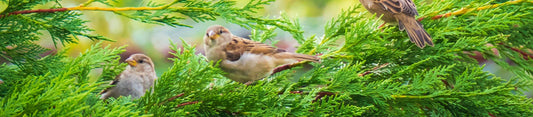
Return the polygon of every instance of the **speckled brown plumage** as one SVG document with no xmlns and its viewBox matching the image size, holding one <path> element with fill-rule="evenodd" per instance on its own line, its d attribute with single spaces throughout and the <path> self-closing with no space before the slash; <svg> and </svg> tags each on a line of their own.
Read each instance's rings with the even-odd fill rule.
<svg viewBox="0 0 533 117">
<path fill-rule="evenodd" d="M 291 53 L 281 49 L 278 49 L 269 45 L 235 36 L 227 29 L 221 26 L 213 26 L 208 29 L 204 38 L 206 56 L 209 61 L 213 61 L 215 62 L 220 61 L 220 68 L 229 74 L 225 76 L 235 81 L 244 83 L 257 80 L 265 77 L 269 75 L 275 67 L 295 62 L 299 60 L 303 60 L 317 62 L 320 60 L 318 57 L 309 55 L 295 53 Z"/>
<path fill-rule="evenodd" d="M 427 45 L 434 46 L 431 36 L 424 29 L 422 24 L 415 19 L 418 14 L 416 7 L 411 0 L 359 0 L 363 5 L 366 9 L 372 13 L 376 13 L 377 17 L 381 17 L 381 19 L 387 23 L 398 23 L 400 31 L 406 30 L 411 41 L 411 42 L 415 43 L 418 47 L 423 48 Z"/>
</svg>

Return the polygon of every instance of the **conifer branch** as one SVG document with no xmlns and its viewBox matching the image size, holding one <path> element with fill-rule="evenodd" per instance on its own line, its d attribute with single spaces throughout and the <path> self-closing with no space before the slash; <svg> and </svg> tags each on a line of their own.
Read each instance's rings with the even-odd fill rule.
<svg viewBox="0 0 533 117">
<path fill-rule="evenodd" d="M 404 32 L 400 32 L 393 28 L 385 28 L 383 33 L 376 30 L 378 19 L 360 12 L 361 6 L 356 6 L 344 11 L 325 26 L 324 36 L 304 38 L 298 21 L 284 16 L 278 19 L 265 19 L 255 13 L 274 0 L 253 0 L 243 7 L 231 0 L 207 1 L 186 1 L 180 0 L 178 4 L 148 2 L 146 7 L 116 7 L 108 3 L 103 7 L 91 7 L 97 2 L 107 2 L 100 0 L 89 0 L 75 7 L 39 10 L 30 10 L 36 6 L 50 1 L 9 2 L 9 7 L 2 14 L 3 21 L 0 25 L 0 38 L 6 40 L 0 55 L 11 58 L 14 64 L 28 62 L 19 66 L 0 64 L 0 78 L 5 82 L 0 85 L 0 114 L 6 116 L 26 115 L 33 116 L 101 116 L 115 115 L 130 116 L 143 116 L 147 115 L 162 116 L 236 116 L 240 115 L 281 116 L 310 116 L 317 115 L 340 116 L 398 116 L 421 115 L 492 116 L 509 116 L 532 115 L 533 100 L 525 97 L 517 88 L 524 89 L 533 85 L 530 79 L 530 74 L 532 70 L 530 61 L 533 56 L 530 47 L 531 41 L 527 37 L 531 36 L 530 28 L 531 22 L 531 4 L 516 5 L 484 6 L 488 3 L 473 2 L 471 11 L 494 8 L 477 14 L 477 18 L 462 17 L 444 22 L 431 22 L 429 29 L 437 39 L 436 47 L 424 49 L 413 49 Z M 317 55 L 325 61 L 320 63 L 313 63 L 314 67 L 308 73 L 293 75 L 299 78 L 294 82 L 285 82 L 287 76 L 294 73 L 285 71 L 286 75 L 280 75 L 275 79 L 260 85 L 243 86 L 237 83 L 228 83 L 229 79 L 222 80 L 224 71 L 205 61 L 205 57 L 196 54 L 196 48 L 183 41 L 183 49 L 172 43 L 173 66 L 159 77 L 151 93 L 137 102 L 123 97 L 103 104 L 95 94 L 101 87 L 102 81 L 113 77 L 123 71 L 125 64 L 118 63 L 118 54 L 123 53 L 123 48 L 117 50 L 98 47 L 87 51 L 84 55 L 72 58 L 65 53 L 36 58 L 42 51 L 30 47 L 41 47 L 32 43 L 41 39 L 39 32 L 45 30 L 51 33 L 56 40 L 70 42 L 72 36 L 83 36 L 90 28 L 80 27 L 87 21 L 78 17 L 82 14 L 71 10 L 111 11 L 116 14 L 147 23 L 176 26 L 185 26 L 177 22 L 189 18 L 197 22 L 201 22 L 220 18 L 243 27 L 264 32 L 266 36 L 259 35 L 256 39 L 268 39 L 273 32 L 264 31 L 274 27 L 291 33 L 301 46 L 297 48 L 299 53 Z M 481 55 L 486 53 L 491 54 L 485 56 L 515 73 L 516 77 L 499 77 L 483 70 L 475 61 L 469 58 L 470 53 L 462 52 L 477 52 Z M 272 74 L 308 63 L 310 61 L 302 61 L 279 67 L 274 70 Z M 447 4 L 436 4 L 435 8 L 461 9 L 462 5 Z M 93 70 L 103 68 L 102 75 L 95 81 L 89 80 Z M 506 65 L 502 58 L 511 58 L 517 65 Z M 490 53 L 499 48 L 496 58 Z M 339 39 L 344 39 L 344 46 L 337 43 Z M 434 6 L 419 6 L 423 9 Z M 467 4 L 462 0 L 457 4 Z M 182 13 L 182 17 L 172 13 Z M 11 12 L 14 16 L 6 17 Z M 430 15 L 419 19 L 430 18 Z"/>
<path fill-rule="evenodd" d="M 166 104 L 164 103 L 169 102 L 175 100 L 175 99 L 184 95 L 184 93 L 181 93 L 168 99 L 158 104 L 159 105 Z"/>
<path fill-rule="evenodd" d="M 489 116 L 494 117 L 498 117 L 493 114 L 489 112 L 489 114 L 488 112 Z"/>
<path fill-rule="evenodd" d="M 311 102 L 315 102 L 321 99 L 322 97 L 327 96 L 331 96 L 336 94 L 337 93 L 329 92 L 320 92 L 318 93 L 317 94 L 317 95 L 313 101 Z"/>
<path fill-rule="evenodd" d="M 373 70 L 366 71 L 363 73 L 357 75 L 360 76 L 364 76 L 369 74 L 373 71 L 378 70 L 376 69 L 380 69 L 384 67 L 385 67 L 391 63 L 386 63 L 381 65 L 380 65 L 373 68 L 371 69 Z"/>
<path fill-rule="evenodd" d="M 2 18 L 6 16 L 15 15 L 23 14 L 38 13 L 50 13 L 57 12 L 68 11 L 68 8 L 57 8 L 55 9 L 45 9 L 29 10 L 17 11 L 9 13 L 6 15 L 0 15 L 0 18 Z"/>
<path fill-rule="evenodd" d="M 503 46 L 512 50 L 519 53 L 523 58 L 524 59 L 526 60 L 533 59 L 533 54 L 531 53 L 525 52 L 517 48 L 512 47 L 504 44 L 505 43 L 499 43 L 500 45 L 504 45 Z"/>
<path fill-rule="evenodd" d="M 322 99 L 322 97 L 336 95 L 338 92 L 337 93 L 325 91 L 321 92 L 318 92 L 314 99 L 315 100 L 310 101 L 314 103 L 315 102 Z M 289 91 L 290 94 L 301 94 L 308 95 L 309 93 L 310 92 L 296 91 Z M 277 93 L 281 95 L 282 93 L 283 95 L 283 92 L 279 92 L 281 93 Z"/>
<path fill-rule="evenodd" d="M 448 81 L 443 79 L 443 80 L 440 81 L 443 82 L 445 86 L 449 87 L 449 88 L 453 89 L 456 87 L 454 85 L 449 83 Z"/>
<path fill-rule="evenodd" d="M 9 13 L 6 15 L 0 15 L 0 19 L 1 18 L 12 15 L 28 14 L 33 13 L 49 13 L 58 12 L 73 11 L 77 10 L 78 11 L 85 11 L 89 10 L 96 11 L 133 11 L 152 10 L 159 10 L 166 9 L 172 5 L 176 4 L 179 1 L 177 0 L 162 6 L 158 7 L 129 7 L 115 8 L 95 7 L 85 7 L 88 5 L 93 2 L 95 1 L 93 0 L 89 0 L 89 1 L 80 5 L 75 7 L 65 8 L 44 9 L 16 11 Z M 176 10 L 204 10 L 203 8 L 185 7 L 177 7 L 172 9 Z"/>
<path fill-rule="evenodd" d="M 451 12 L 435 16 L 430 19 L 434 19 L 433 20 L 439 19 L 445 17 L 453 16 L 458 15 L 464 14 L 471 11 L 475 10 L 479 11 L 482 10 L 489 9 L 501 6 L 514 4 L 518 4 L 524 2 L 528 2 L 533 3 L 533 1 L 521 0 L 516 0 L 514 1 L 508 1 L 504 3 L 497 4 L 484 6 L 483 7 L 473 8 L 463 8 L 457 11 L 453 12 Z M 419 20 L 421 20 L 420 18 Z"/>
<path fill-rule="evenodd" d="M 501 92 L 504 91 L 513 91 L 517 89 L 513 87 L 511 88 L 487 89 L 489 91 L 481 92 L 468 92 L 470 93 L 464 92 L 456 92 L 451 94 L 439 95 L 391 95 L 392 98 L 401 99 L 399 98 L 410 99 L 422 99 L 439 98 L 444 97 L 444 98 L 448 97 L 452 98 L 463 97 L 465 98 L 478 96 L 483 95 L 488 95 Z M 449 96 L 454 96 L 452 97 Z"/>
<path fill-rule="evenodd" d="M 274 69 L 271 75 L 275 74 L 284 70 L 286 70 L 294 67 L 299 66 L 306 63 L 308 63 L 311 61 L 303 61 L 299 62 L 290 64 L 283 65 Z"/>
<path fill-rule="evenodd" d="M 198 103 L 200 101 L 191 101 L 193 102 L 188 102 L 182 103 L 176 106 L 175 108 L 178 108 L 184 106 Z"/>
</svg>

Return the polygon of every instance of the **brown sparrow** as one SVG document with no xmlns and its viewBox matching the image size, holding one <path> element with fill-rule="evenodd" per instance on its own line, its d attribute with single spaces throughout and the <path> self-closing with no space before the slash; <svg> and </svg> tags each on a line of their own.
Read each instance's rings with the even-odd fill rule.
<svg viewBox="0 0 533 117">
<path fill-rule="evenodd" d="M 228 72 L 225 76 L 235 81 L 247 84 L 256 80 L 269 76 L 275 67 L 282 65 L 296 62 L 302 60 L 317 62 L 321 59 L 315 56 L 293 53 L 287 52 L 284 50 L 280 49 L 258 42 L 236 36 L 223 26 L 216 25 L 208 28 L 204 37 L 205 48 L 207 59 L 210 61 L 216 62 L 220 61 L 220 66 L 223 71 Z"/>
<path fill-rule="evenodd" d="M 157 78 L 154 68 L 154 65 L 151 59 L 147 56 L 143 54 L 133 54 L 128 58 L 124 61 L 129 64 L 124 71 L 115 78 L 110 84 L 115 86 L 104 90 L 99 94 L 103 95 L 99 98 L 106 99 L 110 97 L 114 97 L 117 98 L 121 96 L 129 96 L 131 95 L 133 99 L 137 99 L 144 95 L 146 91 L 152 86 Z"/>
<path fill-rule="evenodd" d="M 418 13 L 415 4 L 410 0 L 359 0 L 363 5 L 369 12 L 374 13 L 379 17 L 381 16 L 381 19 L 387 23 L 398 23 L 400 31 L 406 30 L 411 41 L 421 48 L 424 48 L 426 44 L 432 46 L 434 46 L 431 38 L 429 34 L 424 29 L 422 24 L 415 19 L 415 17 Z"/>
</svg>

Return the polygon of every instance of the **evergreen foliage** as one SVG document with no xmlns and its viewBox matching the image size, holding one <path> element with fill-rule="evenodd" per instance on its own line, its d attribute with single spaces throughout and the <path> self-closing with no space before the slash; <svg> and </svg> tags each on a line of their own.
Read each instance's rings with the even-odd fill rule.
<svg viewBox="0 0 533 117">
<path fill-rule="evenodd" d="M 327 23 L 323 36 L 304 36 L 302 28 L 297 19 L 292 19 L 285 15 L 277 19 L 264 18 L 253 14 L 274 0 L 251 0 L 248 4 L 238 7 L 234 1 L 211 1 L 177 0 L 170 3 L 147 2 L 146 6 L 160 9 L 130 12 L 114 11 L 114 13 L 142 22 L 160 24 L 178 27 L 191 27 L 179 21 L 189 18 L 199 23 L 220 18 L 252 30 L 252 40 L 263 41 L 275 37 L 274 30 L 279 29 L 290 33 L 301 45 L 296 52 L 310 54 L 320 54 L 323 59 L 321 63 L 309 63 L 314 67 L 307 71 L 293 72 L 303 67 L 297 67 L 279 72 L 254 84 L 249 86 L 228 80 L 215 63 L 209 63 L 204 56 L 195 54 L 194 46 L 183 42 L 184 49 L 179 49 L 173 42 L 172 49 L 176 51 L 171 59 L 174 65 L 159 78 L 152 91 L 138 100 L 132 100 L 127 97 L 102 101 L 97 93 L 109 86 L 103 85 L 120 73 L 126 65 L 120 63 L 118 54 L 124 51 L 123 47 L 113 48 L 96 44 L 77 57 L 68 57 L 65 53 L 68 48 L 51 55 L 40 57 L 47 50 L 34 43 L 42 33 L 49 33 L 53 41 L 62 45 L 77 42 L 78 38 L 83 37 L 95 40 L 111 40 L 101 36 L 88 33 L 92 30 L 83 25 L 86 21 L 80 18 L 80 12 L 72 11 L 8 15 L 12 12 L 33 9 L 36 5 L 53 4 L 55 9 L 62 6 L 56 1 L 30 1 L 9 0 L 6 9 L 0 12 L 0 56 L 10 62 L 0 65 L 0 77 L 5 83 L 0 85 L 0 116 L 151 116 L 222 116 L 226 115 L 249 116 L 400 116 L 533 116 L 533 100 L 526 98 L 521 91 L 530 89 L 532 85 L 533 59 L 521 53 L 533 49 L 533 2 L 525 1 L 514 4 L 507 4 L 483 10 L 476 10 L 435 20 L 426 19 L 422 21 L 426 30 L 434 38 L 435 46 L 420 49 L 410 42 L 405 32 L 399 31 L 397 26 L 388 26 L 381 29 L 377 28 L 382 22 L 367 12 L 361 12 L 361 6 L 357 5 L 347 9 Z M 472 0 L 424 1 L 416 0 L 420 16 L 433 16 L 456 11 L 464 7 L 475 8 L 507 2 L 488 0 Z M 484 57 L 513 72 L 516 77 L 500 78 L 482 70 L 477 61 L 470 57 L 474 51 L 480 52 Z M 85 6 L 95 2 L 102 3 L 114 8 L 113 2 L 98 0 L 90 0 Z M 103 70 L 96 80 L 90 80 L 91 73 L 97 72 Z M 344 40 L 344 44 L 335 43 L 339 40 Z M 496 54 L 493 49 L 499 50 Z"/>
</svg>

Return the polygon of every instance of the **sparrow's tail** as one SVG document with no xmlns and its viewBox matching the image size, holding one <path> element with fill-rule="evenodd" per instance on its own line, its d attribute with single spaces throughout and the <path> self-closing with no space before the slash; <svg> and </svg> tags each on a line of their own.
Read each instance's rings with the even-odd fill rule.
<svg viewBox="0 0 533 117">
<path fill-rule="evenodd" d="M 296 58 L 298 60 L 302 60 L 314 62 L 319 62 L 320 60 L 320 58 L 316 56 L 314 56 L 303 54 L 294 53 L 292 54 L 294 58 Z"/>
<path fill-rule="evenodd" d="M 292 53 L 287 52 L 283 52 L 281 53 L 277 53 L 275 56 L 278 58 L 286 59 L 290 59 L 302 61 L 306 61 L 319 62 L 320 60 L 320 58 L 316 56 L 313 56 L 304 54 Z"/>
<path fill-rule="evenodd" d="M 404 30 L 405 29 L 408 34 L 409 37 L 411 42 L 415 43 L 419 48 L 423 48 L 427 45 L 426 44 L 430 46 L 434 46 L 431 36 L 427 33 L 423 27 L 424 26 L 413 17 L 405 16 L 407 15 L 403 15 L 398 17 L 399 21 L 399 26 L 400 30 Z"/>
</svg>

